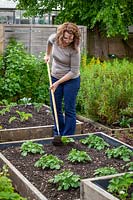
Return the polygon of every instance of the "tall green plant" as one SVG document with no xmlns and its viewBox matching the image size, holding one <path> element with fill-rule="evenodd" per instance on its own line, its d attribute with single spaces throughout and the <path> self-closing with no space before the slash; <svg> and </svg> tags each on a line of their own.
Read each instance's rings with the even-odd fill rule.
<svg viewBox="0 0 133 200">
<path fill-rule="evenodd" d="M 90 117 L 98 121 L 103 122 L 110 124 L 114 123 L 115 122 L 121 118 L 121 110 L 126 108 L 128 107 L 133 103 L 131 103 L 133 98 L 132 87 L 132 75 L 131 71 L 133 66 L 133 63 L 125 59 L 121 60 L 116 59 L 113 61 L 106 61 L 101 63 L 98 59 L 93 59 L 85 64 L 87 65 L 83 67 L 81 63 L 81 87 L 78 95 L 77 102 L 77 110 L 81 113 L 87 117 Z"/>
<path fill-rule="evenodd" d="M 47 103 L 49 98 L 48 99 L 49 94 L 48 85 L 47 69 L 42 58 L 37 58 L 34 56 L 27 53 L 25 49 L 23 44 L 12 39 L 9 43 L 7 47 L 3 56 L 3 60 L 1 57 L 0 64 L 0 73 L 1 77 L 0 84 L 0 100 L 4 99 L 8 99 L 10 101 L 19 101 L 17 100 L 24 98 L 22 97 L 30 98 L 34 101 L 39 102 L 43 102 Z"/>
</svg>

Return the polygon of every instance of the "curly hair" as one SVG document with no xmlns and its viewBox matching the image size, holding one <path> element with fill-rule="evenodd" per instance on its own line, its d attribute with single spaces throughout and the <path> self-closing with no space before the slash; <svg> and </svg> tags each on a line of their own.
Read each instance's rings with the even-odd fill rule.
<svg viewBox="0 0 133 200">
<path fill-rule="evenodd" d="M 58 27 L 56 37 L 56 41 L 58 45 L 62 47 L 63 45 L 63 37 L 65 32 L 69 32 L 67 33 L 74 35 L 74 38 L 71 44 L 70 44 L 74 50 L 78 50 L 78 46 L 79 48 L 81 34 L 79 29 L 77 25 L 73 23 L 69 22 L 66 22 L 64 23 Z"/>
</svg>

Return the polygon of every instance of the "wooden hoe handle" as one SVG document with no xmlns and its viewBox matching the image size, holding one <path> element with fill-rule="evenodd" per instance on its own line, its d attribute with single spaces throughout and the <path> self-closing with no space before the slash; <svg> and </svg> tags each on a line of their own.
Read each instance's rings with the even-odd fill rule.
<svg viewBox="0 0 133 200">
<path fill-rule="evenodd" d="M 53 106 L 55 121 L 57 129 L 58 135 L 60 135 L 59 129 L 59 125 L 57 113 L 56 105 L 55 98 L 53 90 L 51 90 L 51 94 Z M 47 68 L 49 80 L 50 88 L 52 85 L 52 81 L 51 76 L 49 63 L 47 61 Z"/>
</svg>

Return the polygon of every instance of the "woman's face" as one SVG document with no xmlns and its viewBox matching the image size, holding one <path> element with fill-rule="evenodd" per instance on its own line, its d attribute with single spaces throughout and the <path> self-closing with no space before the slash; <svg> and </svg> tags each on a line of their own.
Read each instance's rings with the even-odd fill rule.
<svg viewBox="0 0 133 200">
<path fill-rule="evenodd" d="M 74 35 L 69 33 L 66 31 L 65 33 L 64 31 L 63 40 L 63 46 L 65 47 L 71 44 L 69 43 L 72 43 L 74 38 Z"/>
</svg>

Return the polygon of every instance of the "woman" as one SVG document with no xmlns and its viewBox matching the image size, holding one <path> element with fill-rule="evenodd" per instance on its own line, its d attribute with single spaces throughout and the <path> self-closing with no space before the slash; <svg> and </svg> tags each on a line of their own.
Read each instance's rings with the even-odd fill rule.
<svg viewBox="0 0 133 200">
<path fill-rule="evenodd" d="M 52 53 L 52 67 L 51 71 L 52 83 L 53 83 L 50 89 L 53 90 L 55 97 L 59 125 L 60 136 L 72 135 L 74 134 L 76 126 L 76 98 L 80 85 L 80 70 L 79 72 L 80 64 L 80 51 L 79 47 L 80 43 L 80 32 L 79 28 L 75 24 L 68 22 L 66 22 L 58 27 L 57 32 L 56 34 L 53 34 L 48 38 L 46 51 L 45 62 L 49 62 L 51 53 Z M 55 124 L 54 131 L 54 136 L 58 135 L 57 129 Z M 64 102 L 64 114 L 63 116 L 62 106 L 63 100 Z"/>
</svg>

